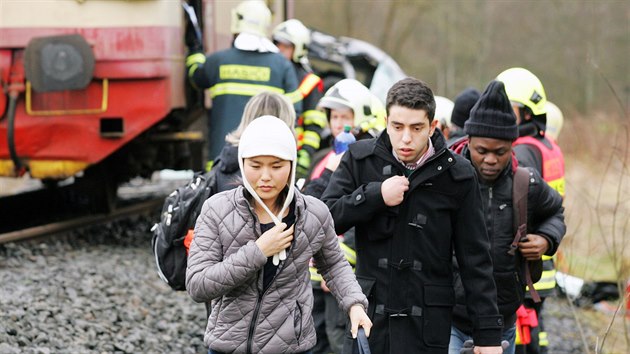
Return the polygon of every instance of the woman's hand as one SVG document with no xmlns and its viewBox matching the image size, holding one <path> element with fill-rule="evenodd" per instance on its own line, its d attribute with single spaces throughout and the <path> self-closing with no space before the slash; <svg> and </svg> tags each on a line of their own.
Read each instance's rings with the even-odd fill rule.
<svg viewBox="0 0 630 354">
<path fill-rule="evenodd" d="M 275 226 L 261 235 L 256 241 L 257 246 L 261 249 L 262 252 L 267 258 L 289 247 L 293 238 L 294 227 L 292 226 L 285 230 L 287 225 L 284 222 Z"/>
<path fill-rule="evenodd" d="M 353 338 L 356 338 L 357 336 L 359 326 L 364 328 L 365 333 L 367 337 L 369 337 L 372 323 L 365 311 L 364 307 L 360 304 L 356 304 L 351 307 L 349 311 L 349 315 L 351 323 L 351 333 Z"/>
</svg>

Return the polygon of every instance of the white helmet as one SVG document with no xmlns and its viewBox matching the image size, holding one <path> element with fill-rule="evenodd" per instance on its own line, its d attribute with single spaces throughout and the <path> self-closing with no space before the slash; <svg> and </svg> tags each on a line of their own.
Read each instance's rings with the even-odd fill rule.
<svg viewBox="0 0 630 354">
<path fill-rule="evenodd" d="M 563 115 L 561 111 L 558 106 L 548 100 L 546 103 L 547 117 L 546 128 L 545 135 L 552 138 L 553 140 L 557 140 L 563 125 Z"/>
<path fill-rule="evenodd" d="M 447 98 L 442 96 L 434 96 L 436 106 L 434 118 L 438 121 L 442 129 L 450 128 L 451 122 L 451 117 L 454 106 L 454 102 Z"/>
<path fill-rule="evenodd" d="M 354 116 L 354 127 L 359 129 L 362 132 L 374 135 L 384 129 L 385 122 L 383 105 L 380 101 L 370 90 L 357 80 L 353 79 L 343 79 L 331 87 L 319 101 L 318 107 L 329 109 L 352 109 Z"/>
<path fill-rule="evenodd" d="M 234 34 L 247 33 L 257 35 L 263 37 L 267 37 L 269 27 L 271 23 L 271 12 L 263 0 L 246 0 L 237 5 L 232 11 L 231 32 Z"/>
<path fill-rule="evenodd" d="M 274 29 L 272 37 L 274 41 L 292 44 L 295 48 L 293 54 L 292 61 L 296 62 L 300 62 L 300 59 L 307 55 L 308 51 L 308 45 L 310 44 L 311 34 L 309 29 L 300 21 L 296 19 L 291 19 L 281 23 Z"/>
</svg>

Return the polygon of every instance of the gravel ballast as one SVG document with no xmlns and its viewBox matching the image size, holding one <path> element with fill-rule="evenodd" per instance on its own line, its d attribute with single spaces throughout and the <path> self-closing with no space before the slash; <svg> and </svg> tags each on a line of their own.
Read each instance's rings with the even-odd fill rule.
<svg viewBox="0 0 630 354">
<path fill-rule="evenodd" d="M 84 229 L 47 239 L 0 245 L 0 353 L 208 353 L 202 342 L 205 323 L 205 307 L 192 301 L 186 292 L 173 291 L 158 277 L 150 245 L 150 228 L 158 216 L 139 216 L 104 225 Z M 583 353 L 582 343 L 567 303 L 557 298 L 548 298 L 546 305 L 546 325 L 551 344 L 549 353 Z"/>
</svg>

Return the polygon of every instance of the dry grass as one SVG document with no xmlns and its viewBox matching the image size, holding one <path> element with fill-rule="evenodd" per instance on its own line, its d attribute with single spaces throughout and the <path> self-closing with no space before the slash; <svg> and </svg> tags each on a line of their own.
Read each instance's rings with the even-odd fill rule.
<svg viewBox="0 0 630 354">
<path fill-rule="evenodd" d="M 567 225 L 567 233 L 561 247 L 561 257 L 559 267 L 564 272 L 589 280 L 615 281 L 625 285 L 630 277 L 630 240 L 627 236 L 630 230 L 630 140 L 628 122 L 618 118 L 604 115 L 589 117 L 572 117 L 565 124 L 559 142 L 565 154 L 567 190 L 565 202 L 565 213 Z M 593 328 L 598 335 L 598 343 L 589 343 L 593 352 L 612 353 L 630 353 L 630 318 L 623 316 L 625 308 L 621 307 L 621 312 L 614 317 L 613 311 L 616 304 L 612 303 L 610 311 L 598 311 L 591 309 L 578 309 L 578 319 Z"/>
</svg>

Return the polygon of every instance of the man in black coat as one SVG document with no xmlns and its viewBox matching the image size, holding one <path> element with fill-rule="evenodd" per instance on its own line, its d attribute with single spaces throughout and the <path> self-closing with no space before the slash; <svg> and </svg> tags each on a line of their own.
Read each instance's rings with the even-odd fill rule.
<svg viewBox="0 0 630 354">
<path fill-rule="evenodd" d="M 510 345 L 503 353 L 511 354 L 515 352 L 515 330 L 516 312 L 525 297 L 525 275 L 520 266 L 523 258 L 530 261 L 539 261 L 543 255 L 552 256 L 556 251 L 566 231 L 561 196 L 545 182 L 536 170 L 528 169 L 527 235 L 518 245 L 519 252 L 509 252 L 515 236 L 513 201 L 513 180 L 517 165 L 512 144 L 518 137 L 518 130 L 516 118 L 502 82 L 493 80 L 488 86 L 470 112 L 470 118 L 466 121 L 464 130 L 470 141 L 461 143 L 456 149 L 473 164 L 479 178 L 487 229 L 491 242 L 495 281 L 497 285 L 498 303 L 499 310 L 504 319 L 503 339 L 508 341 Z M 472 321 L 465 308 L 466 303 L 461 282 L 456 282 L 457 305 L 454 310 L 450 347 L 450 353 L 459 353 L 464 341 L 470 338 L 472 331 Z"/>
<path fill-rule="evenodd" d="M 369 300 L 368 314 L 374 325 L 369 342 L 373 353 L 446 353 L 449 345 L 452 307 L 455 303 L 451 257 L 454 250 L 459 262 L 467 299 L 467 309 L 473 319 L 473 336 L 479 353 L 501 353 L 500 340 L 503 321 L 496 306 L 496 287 L 493 279 L 490 246 L 483 218 L 481 198 L 474 169 L 468 161 L 447 149 L 444 138 L 435 127 L 435 102 L 431 89 L 418 79 L 406 78 L 393 85 L 387 96 L 387 129 L 380 137 L 351 144 L 334 174 L 322 198 L 330 208 L 339 235 L 354 226 L 356 230 L 356 276 Z M 349 337 L 343 350 L 350 353 L 351 341 Z"/>
</svg>

